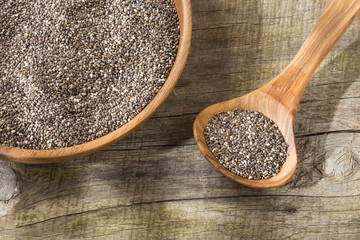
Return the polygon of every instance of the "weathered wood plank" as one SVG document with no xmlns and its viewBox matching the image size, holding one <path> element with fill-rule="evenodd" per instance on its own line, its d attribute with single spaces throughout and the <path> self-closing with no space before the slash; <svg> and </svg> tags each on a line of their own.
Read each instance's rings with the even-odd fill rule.
<svg viewBox="0 0 360 240">
<path fill-rule="evenodd" d="M 180 201 L 166 201 L 127 205 L 117 205 L 113 207 L 101 208 L 95 211 L 87 211 L 75 214 L 50 219 L 39 224 L 19 226 L 19 230 L 12 236 L 9 232 L 6 236 L 27 237 L 31 236 L 44 239 L 77 239 L 81 238 L 102 239 L 120 239 L 116 237 L 121 232 L 121 239 L 237 239 L 240 237 L 248 239 L 314 239 L 322 236 L 318 239 L 356 239 L 359 234 L 359 220 L 360 211 L 358 203 L 360 197 L 352 197 L 348 198 L 340 197 L 329 198 L 298 196 L 285 196 L 271 197 L 257 196 L 245 197 L 239 196 L 226 198 L 191 199 Z M 297 219 L 303 219 L 300 223 Z M 334 205 L 339 206 L 334 209 Z"/>
<path fill-rule="evenodd" d="M 273 207 L 280 208 L 284 205 L 276 200 L 283 198 L 294 208 L 301 206 L 310 208 L 313 203 L 303 203 L 304 198 L 310 198 L 318 204 L 320 200 L 325 202 L 318 209 L 318 216 L 312 215 L 317 224 L 324 225 L 327 221 L 330 226 L 333 219 L 327 217 L 327 211 L 321 211 L 326 207 L 334 207 L 333 211 L 339 211 L 339 217 L 348 218 L 354 226 L 360 227 L 359 215 L 354 219 L 349 217 L 347 211 L 338 208 L 345 207 L 352 207 L 354 214 L 360 211 L 358 202 L 360 193 L 359 182 L 360 177 L 359 164 L 359 134 L 345 133 L 336 133 L 299 138 L 298 142 L 299 154 L 302 160 L 294 179 L 287 185 L 281 188 L 273 189 L 251 189 L 240 186 L 227 179 L 215 170 L 197 154 L 195 145 L 183 146 L 172 148 L 173 155 L 169 155 L 169 149 L 165 147 L 151 150 L 113 151 L 102 151 L 78 162 L 40 166 L 14 166 L 27 181 L 28 186 L 24 184 L 24 189 L 30 189 L 21 195 L 21 201 L 13 201 L 9 203 L 11 209 L 17 209 L 19 216 L 14 216 L 12 211 L 0 217 L 1 233 L 6 234 L 22 232 L 22 226 L 31 226 L 31 231 L 27 232 L 28 236 L 43 234 L 44 230 L 34 231 L 37 227 L 41 228 L 52 222 L 65 221 L 69 218 L 81 222 L 94 214 L 101 214 L 102 210 L 111 210 L 113 216 L 106 216 L 111 221 L 118 218 L 117 211 L 121 212 L 135 205 L 139 207 L 155 204 L 174 202 L 179 206 L 194 201 L 194 206 L 201 207 L 209 199 L 216 199 L 226 207 L 229 199 L 243 198 L 250 202 L 254 199 L 267 199 L 274 202 Z M 231 215 L 233 208 L 220 210 L 223 214 L 223 224 L 241 224 L 244 215 L 250 214 L 245 210 L 229 223 L 226 216 Z M 62 228 L 54 226 L 47 234 L 64 237 Z M 193 212 L 185 207 L 186 217 L 193 218 L 199 217 L 200 212 Z M 360 233 L 358 228 L 349 228 L 349 233 Z M 334 200 L 338 201 L 340 205 L 326 206 Z M 161 224 L 162 219 L 153 219 L 153 224 Z M 234 208 L 242 208 L 244 202 L 240 201 Z M 129 218 L 136 217 L 137 213 L 130 213 Z M 208 228 L 214 228 L 219 222 L 215 222 Z M 161 214 L 153 210 L 149 214 Z M 325 229 L 321 236 L 327 236 Z M 302 224 L 306 224 L 306 220 L 302 218 Z M 277 227 L 276 221 L 272 226 Z M 347 205 L 350 201 L 354 204 Z M 339 136 L 343 141 L 339 142 Z M 36 187 L 32 186 L 36 182 Z"/>
<path fill-rule="evenodd" d="M 20 190 L 20 183 L 16 174 L 11 167 L 7 166 L 9 165 L 3 162 L 0 162 L 0 201 L 8 201 L 17 195 Z"/>
<path fill-rule="evenodd" d="M 360 234 L 360 100 L 360 31 L 360 19 L 356 20 L 322 64 L 310 82 L 302 99 L 296 122 L 297 143 L 299 164 L 295 175 L 291 182 L 283 187 L 274 189 L 252 189 L 241 186 L 227 179 L 216 170 L 203 158 L 195 145 L 192 135 L 192 123 L 197 113 L 208 105 L 242 95 L 261 86 L 283 69 L 298 50 L 327 1 L 295 0 L 286 1 L 252 0 L 197 0 L 193 3 L 194 25 L 192 48 L 187 66 L 177 86 L 166 102 L 153 117 L 138 130 L 122 141 L 104 150 L 87 157 L 66 163 L 47 165 L 28 166 L 20 164 L 8 164 L 21 179 L 21 194 L 7 202 L 0 202 L 0 239 L 192 239 L 357 239 Z"/>
</svg>

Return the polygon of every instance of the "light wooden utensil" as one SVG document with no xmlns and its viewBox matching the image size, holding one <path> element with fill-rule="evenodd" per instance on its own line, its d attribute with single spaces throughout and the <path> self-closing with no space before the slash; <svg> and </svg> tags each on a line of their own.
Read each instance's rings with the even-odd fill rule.
<svg viewBox="0 0 360 240">
<path fill-rule="evenodd" d="M 166 81 L 158 93 L 148 105 L 133 119 L 118 129 L 98 139 L 82 144 L 71 147 L 52 150 L 28 150 L 4 146 L 0 145 L 0 160 L 27 163 L 32 164 L 58 162 L 74 159 L 87 155 L 102 149 L 122 139 L 141 125 L 152 116 L 165 100 L 171 92 L 178 80 L 186 63 L 187 58 L 190 48 L 192 29 L 192 23 L 191 0 L 174 0 L 180 24 L 180 40 L 176 59 L 171 71 Z"/>
<path fill-rule="evenodd" d="M 198 114 L 195 120 L 193 128 L 195 140 L 200 150 L 207 160 L 228 177 L 235 181 L 250 187 L 263 188 L 275 187 L 283 185 L 289 181 L 294 174 L 297 164 L 296 148 L 295 144 L 294 127 L 295 118 L 300 99 L 309 80 L 321 62 L 360 12 L 360 0 L 330 0 L 307 38 L 297 54 L 285 69 L 278 75 L 268 83 L 262 87 L 244 96 L 215 104 L 206 108 Z M 235 108 L 253 111 L 258 111 L 264 114 L 275 122 L 279 127 L 284 136 L 286 141 L 289 146 L 288 151 L 289 155 L 286 160 L 279 173 L 275 176 L 268 179 L 256 180 L 252 180 L 238 176 L 221 165 L 208 148 L 206 142 L 204 135 L 204 129 L 214 114 L 220 112 L 234 109 Z"/>
</svg>

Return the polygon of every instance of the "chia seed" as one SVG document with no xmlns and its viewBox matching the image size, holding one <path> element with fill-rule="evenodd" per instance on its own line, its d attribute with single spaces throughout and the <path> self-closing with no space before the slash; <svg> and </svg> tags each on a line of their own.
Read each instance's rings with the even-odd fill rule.
<svg viewBox="0 0 360 240">
<path fill-rule="evenodd" d="M 206 127 L 204 133 L 208 147 L 219 162 L 226 168 L 232 172 L 242 177 L 250 179 L 267 179 L 277 174 L 288 156 L 287 151 L 288 147 L 282 134 L 278 127 L 275 123 L 260 112 L 235 109 L 234 110 L 222 112 L 215 114 Z"/>
<path fill-rule="evenodd" d="M 2 0 L 0 6 L 0 144 L 25 149 L 53 149 L 67 147 L 87 142 L 103 136 L 117 129 L 129 121 L 145 108 L 158 92 L 164 83 L 175 60 L 179 39 L 179 24 L 176 10 L 172 0 L 74 0 L 70 1 L 56 0 Z"/>
</svg>

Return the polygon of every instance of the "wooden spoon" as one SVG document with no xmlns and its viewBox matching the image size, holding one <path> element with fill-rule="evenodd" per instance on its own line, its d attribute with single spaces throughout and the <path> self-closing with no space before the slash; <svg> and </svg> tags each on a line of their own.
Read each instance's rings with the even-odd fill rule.
<svg viewBox="0 0 360 240">
<path fill-rule="evenodd" d="M 207 160 L 228 177 L 235 181 L 250 187 L 265 188 L 281 186 L 288 182 L 294 174 L 297 165 L 297 161 L 294 130 L 294 126 L 295 118 L 300 99 L 309 80 L 321 62 L 360 12 L 360 0 L 330 0 L 307 38 L 297 54 L 285 69 L 278 75 L 268 83 L 262 87 L 244 96 L 215 104 L 206 108 L 198 114 L 195 120 L 193 128 L 195 140 L 200 150 Z M 268 179 L 252 180 L 238 176 L 221 165 L 208 148 L 206 142 L 204 135 L 204 129 L 214 114 L 223 111 L 233 110 L 235 108 L 253 111 L 259 111 L 274 121 L 279 127 L 288 145 L 288 156 L 279 173 L 275 176 Z"/>
</svg>

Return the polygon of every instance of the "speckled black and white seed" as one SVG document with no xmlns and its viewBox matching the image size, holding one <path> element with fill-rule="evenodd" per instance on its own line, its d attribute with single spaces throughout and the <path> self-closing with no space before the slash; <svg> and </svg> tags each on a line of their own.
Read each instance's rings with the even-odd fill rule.
<svg viewBox="0 0 360 240">
<path fill-rule="evenodd" d="M 67 147 L 87 142 L 103 136 L 125 124 L 137 115 L 153 99 L 164 83 L 175 60 L 179 39 L 179 25 L 176 10 L 172 0 L 73 0 L 69 1 L 59 0 L 2 0 L 0 6 L 0 144 L 27 149 L 53 149 Z"/>
<path fill-rule="evenodd" d="M 270 119 L 261 113 L 254 111 L 248 111 L 237 109 L 233 109 L 235 110 L 222 112 L 215 114 L 207 125 L 204 132 L 207 144 L 209 149 L 220 163 L 232 172 L 242 177 L 250 179 L 267 179 L 277 174 L 288 156 L 287 151 L 288 147 L 282 134 L 277 125 Z"/>
</svg>

